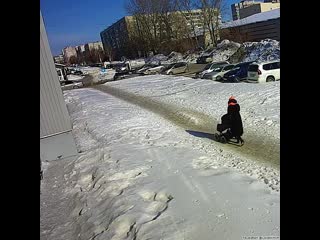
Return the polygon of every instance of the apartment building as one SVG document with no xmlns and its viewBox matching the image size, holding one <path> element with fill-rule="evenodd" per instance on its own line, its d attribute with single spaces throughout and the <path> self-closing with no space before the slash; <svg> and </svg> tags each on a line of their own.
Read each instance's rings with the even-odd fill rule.
<svg viewBox="0 0 320 240">
<path fill-rule="evenodd" d="M 255 14 L 269 11 L 280 8 L 280 0 L 266 0 L 263 2 L 257 2 L 253 0 L 249 1 L 243 1 L 231 5 L 232 15 L 233 20 L 237 20 L 245 18 L 251 16 Z"/>
<path fill-rule="evenodd" d="M 101 32 L 100 35 L 103 45 L 105 52 L 114 51 L 115 57 L 119 58 L 126 55 L 134 55 L 134 50 L 129 47 L 130 38 L 132 34 L 132 24 L 134 24 L 134 20 L 133 16 L 125 16 Z M 189 28 L 189 31 L 192 31 L 192 25 L 194 25 L 196 32 L 200 32 L 204 33 L 205 31 L 202 13 L 200 9 L 196 9 L 189 12 L 185 11 L 181 13 L 178 11 L 169 13 L 178 16 L 183 17 L 183 19 L 186 19 L 186 23 Z M 217 13 L 217 25 L 221 23 L 221 15 Z M 175 29 L 172 25 L 174 32 L 180 29 Z M 178 28 L 181 26 L 176 26 L 174 27 Z"/>
<path fill-rule="evenodd" d="M 69 46 L 67 47 L 66 47 L 62 50 L 65 63 L 69 63 L 71 57 L 74 56 L 76 57 L 77 56 L 77 52 L 75 47 Z"/>
</svg>

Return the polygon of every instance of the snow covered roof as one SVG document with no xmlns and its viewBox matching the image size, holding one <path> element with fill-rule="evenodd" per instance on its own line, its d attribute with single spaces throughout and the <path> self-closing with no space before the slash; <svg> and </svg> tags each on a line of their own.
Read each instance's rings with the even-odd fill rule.
<svg viewBox="0 0 320 240">
<path fill-rule="evenodd" d="M 277 9 L 276 9 L 269 11 L 256 14 L 253 15 L 245 18 L 233 21 L 222 24 L 221 28 L 223 29 L 224 28 L 234 27 L 238 26 L 245 25 L 258 22 L 267 21 L 267 20 L 280 18 L 280 8 L 279 8 Z"/>
</svg>

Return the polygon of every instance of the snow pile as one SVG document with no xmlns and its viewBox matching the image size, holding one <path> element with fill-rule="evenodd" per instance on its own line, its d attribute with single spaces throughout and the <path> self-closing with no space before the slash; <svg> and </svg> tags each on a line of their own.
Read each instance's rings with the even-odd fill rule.
<svg viewBox="0 0 320 240">
<path fill-rule="evenodd" d="M 233 54 L 229 59 L 230 62 L 235 63 L 251 61 L 266 61 L 279 60 L 280 58 L 280 42 L 275 40 L 267 39 L 266 39 L 259 42 L 246 42 L 242 44 L 238 51 Z"/>
<path fill-rule="evenodd" d="M 164 61 L 168 60 L 168 57 L 163 54 L 158 54 L 153 56 L 152 56 L 148 58 L 145 60 L 146 64 L 153 64 L 157 65 L 161 64 L 162 61 Z"/>
<path fill-rule="evenodd" d="M 172 52 L 168 55 L 168 59 L 166 61 L 162 61 L 161 63 L 166 64 L 175 63 L 183 60 L 183 55 L 180 53 L 176 52 Z"/>
<path fill-rule="evenodd" d="M 163 54 L 158 54 L 147 59 L 146 60 L 145 62 L 148 64 L 157 64 L 155 65 L 164 64 L 169 64 L 178 62 L 183 61 L 185 61 L 183 55 L 180 53 L 172 51 L 168 56 L 166 56 Z"/>
<path fill-rule="evenodd" d="M 146 64 L 145 60 L 142 58 L 139 59 L 129 60 L 128 61 L 131 65 L 132 68 L 137 68 L 141 67 Z"/>
<path fill-rule="evenodd" d="M 220 43 L 219 43 L 215 49 L 209 53 L 207 54 L 202 55 L 204 56 L 208 55 L 212 55 L 212 62 L 224 61 L 229 59 L 229 57 L 233 55 L 239 48 L 242 45 L 240 44 L 232 41 L 226 40 L 224 40 Z"/>
<path fill-rule="evenodd" d="M 279 60 L 280 58 L 280 42 L 275 40 L 270 39 L 266 39 L 259 42 L 245 42 L 243 45 L 245 49 L 246 53 L 246 55 L 243 61 L 266 61 Z"/>
<path fill-rule="evenodd" d="M 196 63 L 197 58 L 198 58 L 202 55 L 199 53 L 188 53 L 187 55 L 186 53 L 183 59 L 185 61 L 189 63 Z"/>
</svg>

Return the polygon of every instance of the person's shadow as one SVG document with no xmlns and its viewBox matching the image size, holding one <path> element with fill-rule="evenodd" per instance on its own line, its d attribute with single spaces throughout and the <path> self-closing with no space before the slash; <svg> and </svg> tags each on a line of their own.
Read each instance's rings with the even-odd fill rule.
<svg viewBox="0 0 320 240">
<path fill-rule="evenodd" d="M 192 135 L 197 137 L 206 138 L 213 140 L 214 139 L 214 135 L 215 134 L 202 132 L 190 130 L 187 130 L 185 131 Z"/>
<path fill-rule="evenodd" d="M 216 142 L 220 142 L 214 138 L 214 134 L 210 133 L 201 132 L 197 131 L 189 130 L 184 130 L 187 132 L 192 135 L 196 137 L 205 138 L 212 140 Z M 226 143 L 232 145 L 239 147 L 243 146 L 237 143 L 232 139 L 231 139 Z"/>
</svg>

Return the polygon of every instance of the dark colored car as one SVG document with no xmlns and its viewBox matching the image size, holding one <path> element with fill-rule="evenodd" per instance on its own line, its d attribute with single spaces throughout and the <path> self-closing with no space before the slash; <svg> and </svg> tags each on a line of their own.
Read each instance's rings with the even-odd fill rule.
<svg viewBox="0 0 320 240">
<path fill-rule="evenodd" d="M 239 82 L 247 79 L 247 74 L 249 65 L 254 62 L 252 61 L 248 62 L 246 62 L 240 63 L 235 66 L 234 65 L 234 69 L 230 71 L 225 74 L 224 75 L 222 80 L 224 81 L 222 82 Z"/>
</svg>

